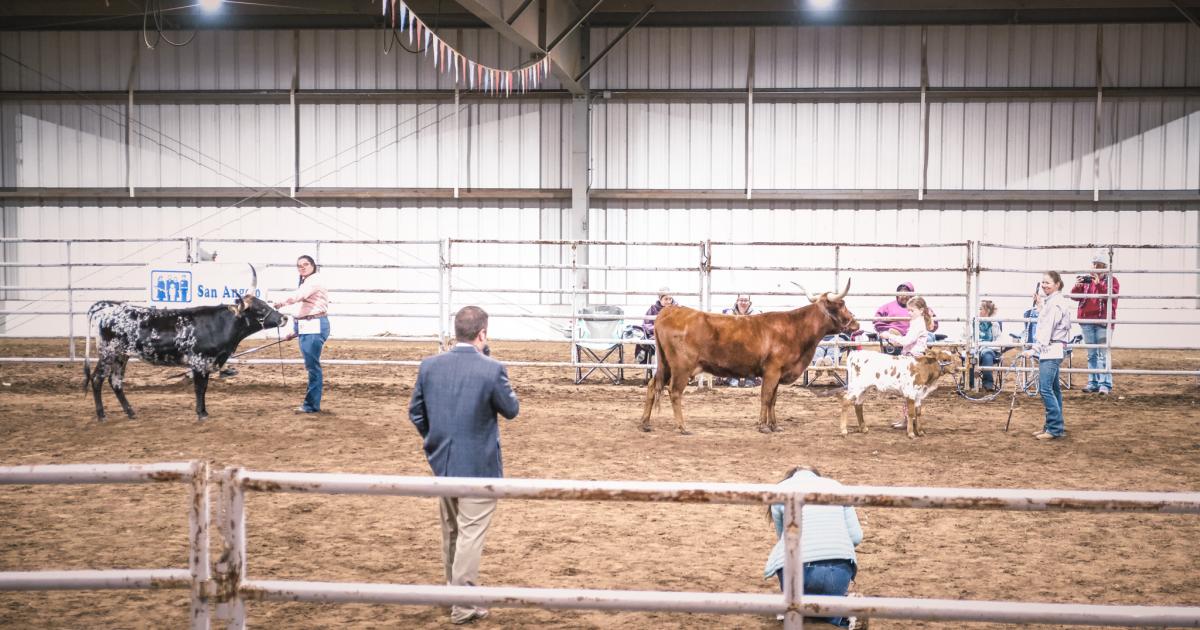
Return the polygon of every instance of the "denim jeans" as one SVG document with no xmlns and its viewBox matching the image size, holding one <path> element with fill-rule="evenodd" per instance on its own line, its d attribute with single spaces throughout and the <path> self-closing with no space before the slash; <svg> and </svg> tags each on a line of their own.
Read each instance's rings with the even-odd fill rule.
<svg viewBox="0 0 1200 630">
<path fill-rule="evenodd" d="M 1058 376 L 1062 359 L 1042 359 L 1039 364 L 1039 389 L 1045 408 L 1045 419 L 1044 430 L 1057 438 L 1064 434 L 1063 407 L 1061 386 Z"/>
<path fill-rule="evenodd" d="M 993 349 L 985 349 L 980 352 L 979 357 L 979 363 L 980 367 L 993 367 L 997 365 L 997 352 Z M 980 370 L 982 386 L 987 389 L 994 389 L 994 378 L 995 372 L 991 371 L 986 371 Z"/>
<path fill-rule="evenodd" d="M 1081 324 L 1083 335 L 1083 343 L 1088 344 L 1103 344 L 1107 342 L 1108 332 L 1106 326 L 1099 324 Z M 1089 348 L 1087 353 L 1088 357 L 1087 363 L 1089 370 L 1105 370 L 1111 368 L 1108 351 L 1103 348 Z M 1112 372 L 1090 373 L 1088 377 L 1088 389 L 1098 389 L 1102 387 L 1108 389 L 1112 389 Z"/>
<path fill-rule="evenodd" d="M 308 384 L 303 406 L 304 410 L 310 412 L 320 411 L 323 388 L 323 372 L 320 363 L 320 358 L 323 346 L 330 335 L 330 325 L 327 317 L 320 317 L 320 334 L 299 334 L 299 344 L 308 376 Z"/>
<path fill-rule="evenodd" d="M 826 595 L 845 596 L 848 592 L 850 582 L 854 579 L 856 572 L 856 565 L 848 559 L 836 559 L 810 562 L 804 563 L 803 576 L 804 593 L 814 595 Z M 849 626 L 849 619 L 841 617 L 832 618 L 806 618 L 806 620 L 821 621 L 829 623 L 836 626 L 845 627 Z M 783 569 L 775 572 L 783 591 Z"/>
</svg>

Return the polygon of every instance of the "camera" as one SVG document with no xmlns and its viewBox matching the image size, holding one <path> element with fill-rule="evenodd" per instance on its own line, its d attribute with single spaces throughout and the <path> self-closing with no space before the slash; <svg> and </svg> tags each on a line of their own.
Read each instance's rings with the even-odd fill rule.
<svg viewBox="0 0 1200 630">
<path fill-rule="evenodd" d="M 1090 275 L 1081 275 L 1077 277 L 1077 282 L 1084 284 L 1090 284 L 1093 280 Z"/>
</svg>

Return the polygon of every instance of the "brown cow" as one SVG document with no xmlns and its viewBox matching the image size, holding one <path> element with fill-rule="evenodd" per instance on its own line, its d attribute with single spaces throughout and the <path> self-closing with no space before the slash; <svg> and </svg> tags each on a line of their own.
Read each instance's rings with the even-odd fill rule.
<svg viewBox="0 0 1200 630">
<path fill-rule="evenodd" d="M 825 335 L 856 332 L 860 326 L 843 301 L 850 288 L 849 280 L 844 290 L 837 294 L 808 295 L 812 304 L 795 310 L 738 317 L 704 312 L 677 306 L 664 308 L 656 318 L 655 336 L 660 368 L 649 384 L 641 425 L 643 431 L 651 431 L 650 417 L 663 387 L 669 383 L 670 396 L 677 428 L 681 434 L 688 435 L 682 413 L 682 396 L 690 378 L 701 372 L 707 372 L 718 378 L 735 378 L 762 377 L 761 407 L 758 431 L 765 433 L 778 430 L 774 408 L 778 385 L 795 382 L 810 364 L 817 345 Z"/>
</svg>

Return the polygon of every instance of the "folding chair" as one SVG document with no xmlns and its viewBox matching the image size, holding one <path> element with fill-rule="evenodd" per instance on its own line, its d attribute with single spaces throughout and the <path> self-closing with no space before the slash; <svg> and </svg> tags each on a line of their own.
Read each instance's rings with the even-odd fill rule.
<svg viewBox="0 0 1200 630">
<path fill-rule="evenodd" d="M 622 319 L 602 320 L 593 320 L 581 319 L 579 327 L 579 339 L 573 346 L 573 358 L 574 362 L 607 363 L 615 354 L 618 365 L 624 363 L 624 347 L 620 340 L 623 323 Z M 598 366 L 589 368 L 577 367 L 575 383 L 579 384 L 598 369 L 614 384 L 620 384 L 623 379 L 623 369 Z M 608 305 L 598 305 L 592 308 L 580 308 L 580 315 L 624 315 L 620 307 Z M 598 339 L 603 341 L 588 341 L 588 339 Z"/>
</svg>

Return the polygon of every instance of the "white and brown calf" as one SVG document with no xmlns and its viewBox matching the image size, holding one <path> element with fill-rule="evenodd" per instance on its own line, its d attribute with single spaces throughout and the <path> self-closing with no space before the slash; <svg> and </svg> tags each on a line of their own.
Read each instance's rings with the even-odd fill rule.
<svg viewBox="0 0 1200 630">
<path fill-rule="evenodd" d="M 847 418 L 850 404 L 854 406 L 860 432 L 867 433 L 863 412 L 863 401 L 870 389 L 874 389 L 881 393 L 897 393 L 906 399 L 908 413 L 907 434 L 910 439 L 924 434 L 921 411 L 924 400 L 938 388 L 939 378 L 944 374 L 957 372 L 957 357 L 948 351 L 931 349 L 921 357 L 903 356 L 898 357 L 875 352 L 852 352 L 847 361 L 847 388 L 842 402 L 840 426 L 842 435 L 847 435 Z"/>
</svg>

